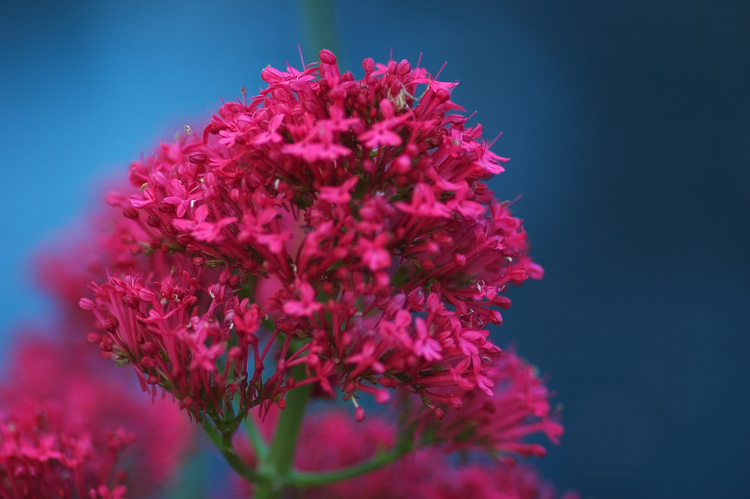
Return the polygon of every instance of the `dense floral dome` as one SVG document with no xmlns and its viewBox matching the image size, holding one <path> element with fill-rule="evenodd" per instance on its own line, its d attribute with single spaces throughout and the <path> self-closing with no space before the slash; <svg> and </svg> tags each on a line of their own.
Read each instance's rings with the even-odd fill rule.
<svg viewBox="0 0 750 499">
<path fill-rule="evenodd" d="M 526 233 L 505 202 L 497 200 L 484 182 L 502 171 L 505 159 L 492 153 L 479 125 L 469 126 L 449 94 L 455 83 L 442 82 L 404 60 L 376 66 L 370 58 L 363 61 L 364 77 L 358 81 L 351 72 L 340 73 L 333 53 L 323 50 L 318 64 L 283 71 L 268 67 L 261 74 L 268 86 L 256 96 L 225 104 L 200 134 L 189 129 L 174 143 L 161 145 L 153 155 L 129 166 L 132 190 L 109 194 L 108 203 L 121 209 L 105 245 L 110 266 L 81 306 L 97 315 L 99 331 L 90 338 L 119 362 L 133 363 L 144 387 L 164 386 L 196 416 L 233 410 L 228 400 L 241 393 L 240 416 L 256 405 L 282 404 L 285 391 L 303 384 L 316 384 L 320 393 L 335 397 L 337 390 L 357 405 L 357 418 L 364 417 L 356 399 L 366 392 L 385 403 L 393 389 L 417 396 L 439 416 L 462 403 L 477 388 L 490 397 L 494 382 L 488 372 L 501 350 L 488 339 L 487 324 L 500 324 L 510 300 L 502 294 L 509 285 L 540 277 L 543 270 L 529 259 Z"/>
</svg>

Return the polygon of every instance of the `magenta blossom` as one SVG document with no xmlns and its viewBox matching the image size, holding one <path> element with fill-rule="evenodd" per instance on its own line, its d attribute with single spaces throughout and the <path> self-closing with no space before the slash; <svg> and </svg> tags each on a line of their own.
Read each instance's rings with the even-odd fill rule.
<svg viewBox="0 0 750 499">
<path fill-rule="evenodd" d="M 200 134 L 188 133 L 172 144 L 162 144 L 154 155 L 130 165 L 131 192 L 110 194 L 109 204 L 119 206 L 127 223 L 115 222 L 113 240 L 137 257 L 130 268 L 110 268 L 106 281 L 98 280 L 80 306 L 96 315 L 99 331 L 91 338 L 116 359 L 134 365 L 143 386 L 164 386 L 196 415 L 234 413 L 229 400 L 240 393 L 239 417 L 254 405 L 281 402 L 288 389 L 315 383 L 323 393 L 351 398 L 367 392 L 383 403 L 392 389 L 418 395 L 429 407 L 445 403 L 445 389 L 492 394 L 490 368 L 501 351 L 488 338 L 487 325 L 503 322 L 498 309 L 508 308 L 507 286 L 542 276 L 542 269 L 531 261 L 522 222 L 511 215 L 508 204 L 495 199 L 485 184 L 508 160 L 490 152 L 480 125 L 470 126 L 449 97 L 455 83 L 442 82 L 404 60 L 376 66 L 370 58 L 363 62 L 364 78 L 340 72 L 333 54 L 323 50 L 318 64 L 283 71 L 268 67 L 261 73 L 268 86 L 255 97 L 224 105 Z M 263 318 L 272 320 L 260 329 Z"/>
</svg>

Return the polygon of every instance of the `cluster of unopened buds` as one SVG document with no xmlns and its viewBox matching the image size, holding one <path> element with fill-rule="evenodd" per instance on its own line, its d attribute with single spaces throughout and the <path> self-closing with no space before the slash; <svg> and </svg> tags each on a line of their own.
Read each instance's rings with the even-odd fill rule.
<svg viewBox="0 0 750 499">
<path fill-rule="evenodd" d="M 510 306 L 505 290 L 544 273 L 528 256 L 529 243 L 521 222 L 511 214 L 509 203 L 496 200 L 486 183 L 508 160 L 492 153 L 479 125 L 471 126 L 450 97 L 455 83 L 442 82 L 404 60 L 380 66 L 366 58 L 363 78 L 340 72 L 334 54 L 324 49 L 318 63 L 283 71 L 268 67 L 260 73 L 267 86 L 256 96 L 225 104 L 201 132 L 186 127 L 175 142 L 161 144 L 154 154 L 130 165 L 130 187 L 108 194 L 112 215 L 96 221 L 95 237 L 79 245 L 67 263 L 59 256 L 51 266 L 67 277 L 56 280 L 89 284 L 78 304 L 91 319 L 87 339 L 108 358 L 133 367 L 142 388 L 155 398 L 173 400 L 191 420 L 201 425 L 243 481 L 237 494 L 284 498 L 296 491 L 304 497 L 544 497 L 555 497 L 554 489 L 515 457 L 543 456 L 544 447 L 525 438 L 539 432 L 556 443 L 563 430 L 534 367 L 490 341 L 488 326 L 502 324 L 501 310 Z M 488 454 L 495 460 L 454 468 L 446 456 L 457 450 Z M 109 478 L 90 490 L 91 497 L 124 497 L 125 486 Z M 344 399 L 352 409 L 327 409 L 325 402 L 306 409 L 309 400 Z M 381 478 L 395 460 L 402 459 L 398 480 Z"/>
</svg>

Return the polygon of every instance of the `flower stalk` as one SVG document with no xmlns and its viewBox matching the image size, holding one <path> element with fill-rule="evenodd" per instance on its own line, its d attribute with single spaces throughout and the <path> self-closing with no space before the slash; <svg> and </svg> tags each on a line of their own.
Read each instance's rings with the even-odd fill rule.
<svg viewBox="0 0 750 499">
<path fill-rule="evenodd" d="M 306 406 L 313 388 L 309 383 L 294 388 L 287 393 L 285 408 L 282 410 L 272 444 L 265 459 L 259 456 L 262 460 L 260 465 L 263 475 L 271 478 L 267 482 L 256 484 L 256 497 L 260 499 L 274 499 L 280 497 L 286 484 L 290 483 L 290 477 L 297 440 L 305 413 Z M 305 365 L 297 365 L 292 370 L 293 374 L 303 374 Z"/>
<path fill-rule="evenodd" d="M 396 461 L 414 449 L 411 438 L 401 437 L 395 447 L 387 451 L 378 453 L 372 458 L 352 466 L 325 472 L 315 473 L 296 472 L 291 474 L 289 479 L 289 483 L 296 487 L 318 487 L 354 478 L 362 475 L 382 468 Z"/>
<path fill-rule="evenodd" d="M 227 462 L 231 466 L 234 471 L 247 480 L 252 482 L 263 483 L 267 482 L 267 477 L 255 470 L 251 468 L 238 456 L 233 447 L 232 442 L 233 431 L 221 431 L 214 427 L 210 421 L 206 420 L 201 424 L 209 438 L 220 451 Z"/>
</svg>

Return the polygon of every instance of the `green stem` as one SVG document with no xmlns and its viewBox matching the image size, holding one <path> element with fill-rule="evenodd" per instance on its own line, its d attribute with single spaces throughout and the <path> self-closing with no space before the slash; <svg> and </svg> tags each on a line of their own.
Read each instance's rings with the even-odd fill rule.
<svg viewBox="0 0 750 499">
<path fill-rule="evenodd" d="M 286 397 L 286 405 L 281 414 L 269 455 L 267 463 L 272 470 L 283 476 L 288 475 L 292 467 L 292 461 L 298 435 L 304 415 L 307 402 L 313 386 L 312 384 L 307 384 L 300 387 L 290 390 Z"/>
<path fill-rule="evenodd" d="M 331 0 L 299 0 L 302 13 L 303 23 L 307 47 L 303 47 L 305 53 L 308 54 L 312 53 L 313 59 L 317 58 L 317 54 L 322 49 L 328 49 L 338 55 L 340 60 L 339 48 L 337 42 L 337 33 L 335 19 L 335 9 Z"/>
<path fill-rule="evenodd" d="M 255 482 L 261 482 L 268 479 L 256 471 L 248 467 L 235 452 L 232 445 L 232 433 L 217 431 L 207 418 L 202 425 L 211 440 L 221 452 L 228 464 L 240 475 L 247 480 Z"/>
<path fill-rule="evenodd" d="M 363 474 L 386 466 L 399 459 L 412 450 L 412 442 L 405 439 L 398 443 L 395 447 L 386 452 L 376 454 L 373 458 L 350 467 L 319 473 L 293 473 L 289 478 L 289 483 L 296 487 L 305 487 L 326 485 L 332 483 L 356 477 Z"/>
<path fill-rule="evenodd" d="M 250 440 L 254 451 L 260 462 L 265 462 L 269 449 L 264 439 L 260 433 L 258 427 L 253 419 L 252 415 L 248 415 L 243 423 L 247 435 Z"/>
<path fill-rule="evenodd" d="M 288 484 L 297 440 L 304 416 L 307 403 L 313 388 L 313 384 L 306 384 L 290 390 L 287 394 L 285 400 L 286 405 L 281 413 L 272 444 L 267 456 L 262 465 L 262 473 L 271 480 L 256 484 L 254 496 L 258 499 L 276 499 L 281 497 L 285 486 Z M 292 369 L 292 374 L 295 379 L 302 379 L 304 375 L 304 365 L 299 365 Z"/>
</svg>

